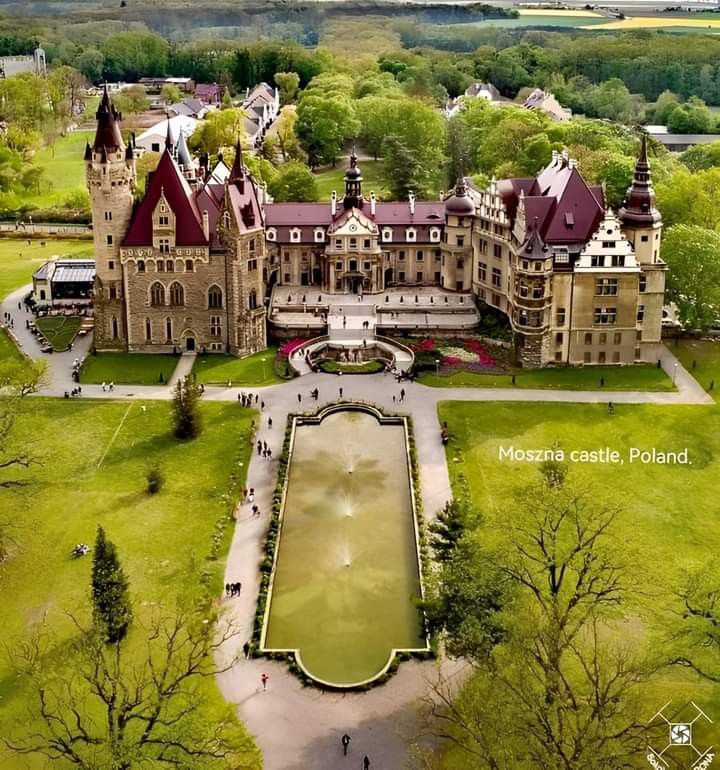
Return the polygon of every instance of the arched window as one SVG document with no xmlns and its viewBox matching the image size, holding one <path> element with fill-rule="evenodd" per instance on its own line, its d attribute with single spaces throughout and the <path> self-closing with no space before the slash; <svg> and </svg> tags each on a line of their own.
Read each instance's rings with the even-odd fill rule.
<svg viewBox="0 0 720 770">
<path fill-rule="evenodd" d="M 160 282 L 156 282 L 152 284 L 150 291 L 150 300 L 152 306 L 161 306 L 165 304 L 165 292 L 164 287 Z"/>
<path fill-rule="evenodd" d="M 175 306 L 184 306 L 184 290 L 181 284 L 177 282 L 173 282 L 170 287 L 170 305 Z"/>
<path fill-rule="evenodd" d="M 223 294 L 221 289 L 216 285 L 214 285 L 209 288 L 208 293 L 208 308 L 223 308 Z"/>
<path fill-rule="evenodd" d="M 168 317 L 166 320 L 166 338 L 168 342 L 171 342 L 173 338 L 172 329 L 172 320 Z"/>
<path fill-rule="evenodd" d="M 147 343 L 152 341 L 152 331 L 151 320 L 148 318 L 146 318 L 145 323 L 145 334 Z"/>
<path fill-rule="evenodd" d="M 223 213 L 223 226 L 226 230 L 230 228 L 230 215 L 227 211 Z"/>
<path fill-rule="evenodd" d="M 146 271 L 145 262 L 144 260 L 138 260 L 137 265 L 137 269 L 139 273 L 143 273 Z"/>
<path fill-rule="evenodd" d="M 192 259 L 189 259 L 185 260 L 185 268 L 186 272 L 193 272 L 194 270 L 194 264 Z"/>
<path fill-rule="evenodd" d="M 249 293 L 249 309 L 257 309 L 257 294 L 255 289 L 252 289 Z"/>
<path fill-rule="evenodd" d="M 118 323 L 117 318 L 113 316 L 112 321 L 112 336 L 113 340 L 117 340 L 119 335 L 118 330 Z"/>
</svg>

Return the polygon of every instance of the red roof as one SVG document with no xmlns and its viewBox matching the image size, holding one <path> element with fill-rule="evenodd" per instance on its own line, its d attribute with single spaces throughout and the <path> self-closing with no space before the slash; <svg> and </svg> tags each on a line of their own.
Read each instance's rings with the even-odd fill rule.
<svg viewBox="0 0 720 770">
<path fill-rule="evenodd" d="M 202 219 L 191 188 L 183 176 L 168 149 L 166 148 L 151 179 L 144 197 L 134 213 L 123 244 L 127 246 L 150 246 L 153 242 L 153 227 L 152 216 L 162 193 L 175 216 L 176 224 L 175 242 L 177 246 L 208 246 L 202 227 Z"/>
<path fill-rule="evenodd" d="M 591 238 L 604 214 L 604 200 L 600 188 L 588 186 L 576 166 L 559 156 L 534 179 L 523 178 L 502 180 L 498 184 L 498 190 L 511 218 L 515 217 L 521 198 L 525 209 L 525 217 L 528 227 L 535 224 L 544 241 L 551 243 L 573 243 L 586 242 Z"/>
</svg>

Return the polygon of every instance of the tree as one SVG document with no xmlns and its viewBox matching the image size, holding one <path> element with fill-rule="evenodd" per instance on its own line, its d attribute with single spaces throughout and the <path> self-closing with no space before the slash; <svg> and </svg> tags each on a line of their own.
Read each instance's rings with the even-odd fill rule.
<svg viewBox="0 0 720 770">
<path fill-rule="evenodd" d="M 656 103 L 655 101 L 653 118 L 656 123 L 662 125 L 666 124 L 669 116 L 676 107 L 680 106 L 680 100 L 677 95 L 668 90 L 664 90 L 658 97 Z"/>
<path fill-rule="evenodd" d="M 119 112 L 126 118 L 130 118 L 148 109 L 150 105 L 145 88 L 141 85 L 133 85 L 124 89 L 114 97 L 114 103 Z"/>
<path fill-rule="evenodd" d="M 181 101 L 182 97 L 182 93 L 179 87 L 171 83 L 167 83 L 162 86 L 160 93 L 161 97 L 166 104 L 173 104 Z"/>
<path fill-rule="evenodd" d="M 715 167 L 720 166 L 720 142 L 713 142 L 708 144 L 698 145 L 691 147 L 680 156 L 680 159 L 687 168 L 694 172 L 705 170 Z"/>
<path fill-rule="evenodd" d="M 280 95 L 280 101 L 281 105 L 285 105 L 294 101 L 298 93 L 300 81 L 299 75 L 295 72 L 276 72 L 274 78 L 274 80 L 279 89 Z"/>
<path fill-rule="evenodd" d="M 356 112 L 360 121 L 360 138 L 368 151 L 373 154 L 376 161 L 383 153 L 385 139 L 394 132 L 394 127 L 397 121 L 400 102 L 397 97 L 391 98 L 384 96 L 367 96 L 357 101 Z"/>
<path fill-rule="evenodd" d="M 189 139 L 188 141 L 190 149 L 214 155 L 224 148 L 233 146 L 239 138 L 241 142 L 245 135 L 244 124 L 244 111 L 238 108 L 233 108 L 216 111 L 209 113 Z"/>
<path fill-rule="evenodd" d="M 99 82 L 102 76 L 105 60 L 103 53 L 98 48 L 86 48 L 74 59 L 74 65 L 90 82 Z"/>
<path fill-rule="evenodd" d="M 306 165 L 297 161 L 291 161 L 278 168 L 278 175 L 268 184 L 268 190 L 271 196 L 278 202 L 289 201 L 317 201 L 317 186 L 315 177 Z"/>
<path fill-rule="evenodd" d="M 260 762 L 255 748 L 238 723 L 230 705 L 208 718 L 206 682 L 233 666 L 234 659 L 223 665 L 215 665 L 216 655 L 238 634 L 229 624 L 217 633 L 211 618 L 180 609 L 174 617 L 156 618 L 144 629 L 145 649 L 131 648 L 125 640 L 108 644 L 95 628 L 84 628 L 76 622 L 76 637 L 62 647 L 62 661 L 58 663 L 57 647 L 47 633 L 36 634 L 30 642 L 20 646 L 14 660 L 17 675 L 25 681 L 36 697 L 29 730 L 26 723 L 18 724 L 11 740 L 7 732 L 0 740 L 16 755 L 37 755 L 53 762 L 61 761 L 86 770 L 99 767 L 126 770 L 142 766 L 196 770 L 223 770 L 229 767 L 258 767 Z"/>
<path fill-rule="evenodd" d="M 304 160 L 304 154 L 301 147 L 296 133 L 297 115 L 296 111 L 291 108 L 285 108 L 281 112 L 279 117 L 275 124 L 275 137 L 277 141 L 277 146 L 284 162 L 291 160 L 296 160 L 300 161 Z"/>
<path fill-rule="evenodd" d="M 135 81 L 144 76 L 158 76 L 164 74 L 168 66 L 169 44 L 163 37 L 148 32 L 138 31 L 127 31 L 118 33 L 107 38 L 103 44 L 101 50 L 105 60 L 103 74 L 108 80 L 127 81 Z"/>
<path fill-rule="evenodd" d="M 298 120 L 296 126 L 297 135 L 308 155 L 310 166 L 314 167 L 322 163 L 335 163 L 341 152 L 345 140 L 356 136 L 361 126 L 355 116 L 354 106 L 347 95 L 340 95 L 317 96 L 308 88 L 299 103 L 297 109 Z"/>
<path fill-rule="evenodd" d="M 182 440 L 192 439 L 198 436 L 201 430 L 201 420 L 199 410 L 199 404 L 200 390 L 189 374 L 176 382 L 173 398 L 174 430 L 175 437 Z"/>
<path fill-rule="evenodd" d="M 704 330 L 715 324 L 720 316 L 720 233 L 701 227 L 690 225 L 674 225 L 665 232 L 662 248 L 662 256 L 668 266 L 667 286 L 666 290 L 668 299 L 676 303 L 679 309 L 681 322 L 686 328 Z"/>
<path fill-rule="evenodd" d="M 66 129 L 68 124 L 84 110 L 84 100 L 83 96 L 87 83 L 85 76 L 78 70 L 68 66 L 62 66 L 52 70 L 48 80 L 49 92 L 54 116 L 62 131 Z"/>
<path fill-rule="evenodd" d="M 613 641 L 612 619 L 631 584 L 612 532 L 620 509 L 570 477 L 566 467 L 557 463 L 543 464 L 539 479 L 516 491 L 507 530 L 488 557 L 508 582 L 504 589 L 504 603 L 513 610 L 502 614 L 504 635 L 490 647 L 488 660 L 475 658 L 473 674 L 458 695 L 439 682 L 429 707 L 434 732 L 452 740 L 473 767 L 493 769 L 524 767 L 549 767 L 567 770 L 589 767 L 611 770 L 624 766 L 644 744 L 637 716 L 637 692 L 653 668 L 639 653 Z M 488 537 L 481 527 L 476 539 Z"/>
<path fill-rule="evenodd" d="M 224 88 L 221 104 L 221 109 L 224 110 L 233 109 L 233 102 L 228 88 Z"/>
<path fill-rule="evenodd" d="M 385 163 L 385 176 L 390 181 L 392 194 L 402 199 L 412 190 L 418 197 L 427 197 L 436 195 L 442 178 L 446 127 L 443 117 L 433 108 L 421 103 L 410 100 L 402 100 L 398 108 L 398 118 L 392 134 L 386 140 L 384 149 Z"/>
<path fill-rule="evenodd" d="M 93 619 L 99 633 L 110 645 L 122 641 L 125 637 L 132 619 L 132 610 L 129 597 L 128 580 L 120 563 L 115 544 L 106 539 L 104 528 L 98 526 L 93 557 L 93 563 L 91 583 L 92 587 L 91 594 L 93 606 Z"/>
</svg>

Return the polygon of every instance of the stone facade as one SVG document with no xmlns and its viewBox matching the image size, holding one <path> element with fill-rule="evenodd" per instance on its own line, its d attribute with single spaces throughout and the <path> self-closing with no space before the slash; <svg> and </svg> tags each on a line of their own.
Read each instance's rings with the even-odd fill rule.
<svg viewBox="0 0 720 770">
<path fill-rule="evenodd" d="M 206 158 L 194 162 L 183 142 L 174 148 L 171 135 L 142 200 L 133 206 L 136 161 L 121 139 L 118 116 L 105 93 L 98 112 L 98 130 L 94 144 L 86 149 L 87 178 L 92 203 L 97 269 L 96 289 L 97 349 L 154 352 L 205 350 L 243 356 L 266 347 L 266 306 L 273 286 L 308 287 L 337 305 L 337 295 L 378 293 L 394 287 L 439 287 L 475 298 L 481 309 L 486 305 L 506 314 L 513 330 L 518 359 L 522 365 L 630 363 L 647 358 L 646 348 L 660 341 L 666 267 L 659 258 L 662 222 L 655 205 L 644 138 L 634 178 L 622 209 L 615 215 L 606 207 L 603 189 L 588 186 L 567 154 L 553 153 L 553 160 L 536 178 L 495 180 L 484 190 L 472 188 L 462 177 L 449 195 L 438 201 L 381 202 L 363 193 L 362 174 L 353 153 L 346 175 L 344 195 L 323 203 L 273 203 L 244 167 L 239 142 L 231 169 L 220 160 L 212 171 Z"/>
</svg>

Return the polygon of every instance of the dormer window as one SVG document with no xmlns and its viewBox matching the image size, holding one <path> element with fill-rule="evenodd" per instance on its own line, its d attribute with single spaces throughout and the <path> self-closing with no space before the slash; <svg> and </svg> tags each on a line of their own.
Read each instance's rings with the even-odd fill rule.
<svg viewBox="0 0 720 770">
<path fill-rule="evenodd" d="M 160 227 L 165 227 L 169 226 L 169 217 L 165 214 L 159 215 L 158 222 L 158 223 Z"/>
<path fill-rule="evenodd" d="M 406 231 L 406 240 L 410 242 L 414 242 L 416 239 L 416 230 L 413 228 L 407 228 Z"/>
<path fill-rule="evenodd" d="M 290 230 L 290 241 L 294 243 L 300 242 L 301 238 L 301 230 L 298 228 L 294 228 Z"/>
<path fill-rule="evenodd" d="M 268 228 L 266 232 L 266 239 L 270 241 L 275 241 L 277 236 L 275 228 Z"/>
<path fill-rule="evenodd" d="M 432 227 L 431 229 L 430 227 L 430 238 L 431 242 L 439 242 L 440 240 L 440 232 L 439 228 Z"/>
<path fill-rule="evenodd" d="M 382 237 L 383 241 L 387 242 L 391 242 L 392 240 L 392 229 L 390 228 L 384 228 L 382 232 Z"/>
<path fill-rule="evenodd" d="M 320 242 L 320 243 L 324 242 L 325 238 L 324 230 L 321 228 L 316 228 L 314 232 L 314 238 L 315 242 Z"/>
</svg>

